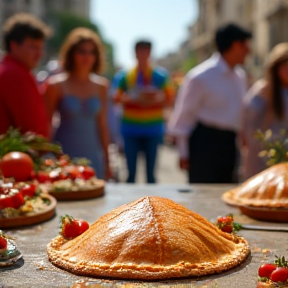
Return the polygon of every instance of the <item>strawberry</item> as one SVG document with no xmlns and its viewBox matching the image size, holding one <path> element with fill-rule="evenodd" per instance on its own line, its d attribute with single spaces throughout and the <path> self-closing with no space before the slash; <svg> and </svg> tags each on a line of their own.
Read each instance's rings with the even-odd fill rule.
<svg viewBox="0 0 288 288">
<path fill-rule="evenodd" d="M 60 233 L 64 238 L 68 239 L 72 239 L 80 235 L 85 232 L 89 228 L 89 224 L 86 221 L 74 219 L 74 218 L 68 215 L 64 215 L 66 216 L 59 218 L 61 219 L 60 226 Z"/>
</svg>

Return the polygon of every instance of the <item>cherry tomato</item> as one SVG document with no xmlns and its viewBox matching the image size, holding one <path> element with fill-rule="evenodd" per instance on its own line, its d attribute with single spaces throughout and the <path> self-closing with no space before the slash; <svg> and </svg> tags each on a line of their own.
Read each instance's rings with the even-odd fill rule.
<svg viewBox="0 0 288 288">
<path fill-rule="evenodd" d="M 60 172 L 57 170 L 52 170 L 49 174 L 50 181 L 53 182 L 60 180 Z"/>
<path fill-rule="evenodd" d="M 226 225 L 222 227 L 221 226 L 221 230 L 224 232 L 228 233 L 232 233 L 233 231 L 233 226 L 231 225 Z"/>
<path fill-rule="evenodd" d="M 12 198 L 10 195 L 0 195 L 0 211 L 1 209 L 10 208 L 14 208 L 14 206 Z"/>
<path fill-rule="evenodd" d="M 80 171 L 82 175 L 85 180 L 89 180 L 91 178 L 95 176 L 95 172 L 93 168 L 88 166 L 80 166 L 79 168 L 79 172 Z"/>
<path fill-rule="evenodd" d="M 34 197 L 34 196 L 36 192 L 36 185 L 34 184 L 26 184 L 22 189 L 21 187 L 21 191 L 24 197 L 27 196 L 31 198 Z"/>
<path fill-rule="evenodd" d="M 37 181 L 38 179 L 39 183 L 43 183 L 50 182 L 50 178 L 48 173 L 41 171 L 39 171 L 37 177 Z"/>
<path fill-rule="evenodd" d="M 66 215 L 66 216 L 61 218 L 61 229 L 60 233 L 63 237 L 67 239 L 71 239 L 76 237 L 80 235 L 86 231 L 89 227 L 89 225 L 86 221 L 82 220 L 78 220 L 73 218 L 73 217 Z"/>
<path fill-rule="evenodd" d="M 68 239 L 77 237 L 79 234 L 79 227 L 77 223 L 78 222 L 72 221 L 71 222 L 64 225 L 62 232 L 63 237 L 67 238 Z"/>
<path fill-rule="evenodd" d="M 269 278 L 271 274 L 275 269 L 276 271 L 277 266 L 273 264 L 264 264 L 259 268 L 258 273 L 258 274 L 260 277 L 264 277 Z"/>
<path fill-rule="evenodd" d="M 82 177 L 82 173 L 79 171 L 78 167 L 74 166 L 69 166 L 69 168 L 67 167 L 68 178 L 69 178 L 73 180 L 77 179 L 77 178 L 81 179 Z"/>
<path fill-rule="evenodd" d="M 17 182 L 20 181 L 25 181 L 29 180 L 31 173 L 33 170 L 33 161 L 29 155 L 25 153 L 19 152 L 10 152 L 2 157 L 0 164 L 0 168 L 2 173 L 4 177 L 8 178 L 12 178 L 13 177 Z"/>
<path fill-rule="evenodd" d="M 79 227 L 79 235 L 80 235 L 85 232 L 85 231 L 89 229 L 89 225 L 88 222 L 81 220 L 75 220 L 77 223 Z"/>
<path fill-rule="evenodd" d="M 218 223 L 232 223 L 234 221 L 233 217 L 229 216 L 223 216 L 225 217 L 221 217 L 217 219 Z"/>
<path fill-rule="evenodd" d="M 17 209 L 21 207 L 25 202 L 23 195 L 21 192 L 17 192 L 11 195 L 11 196 L 13 203 L 13 208 Z"/>
<path fill-rule="evenodd" d="M 270 279 L 275 282 L 286 282 L 288 279 L 288 268 L 280 267 L 278 268 L 271 273 Z"/>
<path fill-rule="evenodd" d="M 61 172 L 59 176 L 60 180 L 64 180 L 68 179 L 68 175 L 62 172 Z"/>
<path fill-rule="evenodd" d="M 7 242 L 6 238 L 1 235 L 0 236 L 0 249 L 7 249 Z"/>
<path fill-rule="evenodd" d="M 31 172 L 30 178 L 33 180 L 36 180 L 37 179 L 37 175 L 34 170 Z"/>
</svg>

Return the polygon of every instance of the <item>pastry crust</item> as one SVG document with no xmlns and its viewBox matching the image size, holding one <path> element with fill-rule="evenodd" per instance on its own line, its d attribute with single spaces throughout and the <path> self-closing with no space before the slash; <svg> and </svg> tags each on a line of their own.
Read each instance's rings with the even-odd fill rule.
<svg viewBox="0 0 288 288">
<path fill-rule="evenodd" d="M 249 253 L 248 243 L 244 239 L 221 231 L 203 217 L 168 199 L 157 197 L 144 197 L 130 204 L 122 206 L 103 216 L 98 220 L 84 233 L 75 239 L 68 241 L 61 236 L 56 237 L 48 244 L 47 249 L 49 260 L 55 265 L 76 274 L 94 277 L 110 277 L 124 279 L 145 279 L 150 280 L 197 276 L 218 273 L 230 269 L 244 261 Z"/>
<path fill-rule="evenodd" d="M 230 191 L 224 193 L 222 197 L 223 201 L 231 205 L 242 206 L 248 206 L 278 208 L 288 208 L 288 163 L 282 163 L 273 166 L 265 170 L 249 179 L 237 188 Z"/>
</svg>

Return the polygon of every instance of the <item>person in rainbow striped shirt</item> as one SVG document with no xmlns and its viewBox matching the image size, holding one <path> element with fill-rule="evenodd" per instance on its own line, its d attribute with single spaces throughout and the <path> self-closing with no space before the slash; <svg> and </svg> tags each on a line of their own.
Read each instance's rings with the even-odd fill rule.
<svg viewBox="0 0 288 288">
<path fill-rule="evenodd" d="M 144 152 L 146 160 L 146 174 L 148 183 L 155 183 L 155 168 L 158 146 L 161 142 L 163 137 L 165 128 L 163 114 L 163 108 L 172 104 L 174 94 L 172 86 L 170 81 L 168 72 L 163 67 L 152 66 L 150 62 L 150 57 L 152 45 L 150 41 L 138 41 L 135 46 L 135 50 L 137 61 L 137 66 L 129 71 L 125 72 L 119 83 L 117 91 L 114 97 L 114 102 L 123 105 L 123 113 L 121 126 L 121 130 L 124 142 L 124 148 L 126 156 L 128 169 L 128 183 L 134 183 L 136 174 L 137 158 L 139 152 Z"/>
</svg>

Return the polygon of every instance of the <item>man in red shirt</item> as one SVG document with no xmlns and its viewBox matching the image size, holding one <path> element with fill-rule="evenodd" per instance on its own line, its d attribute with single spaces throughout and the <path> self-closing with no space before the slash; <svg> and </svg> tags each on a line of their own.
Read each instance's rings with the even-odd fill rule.
<svg viewBox="0 0 288 288">
<path fill-rule="evenodd" d="M 38 90 L 34 76 L 31 74 L 31 70 L 36 67 L 42 55 L 45 38 L 50 34 L 50 29 L 42 22 L 33 16 L 25 13 L 21 13 L 15 15 L 8 19 L 3 28 L 3 36 L 4 46 L 6 53 L 0 64 L 0 134 L 6 133 L 9 127 L 19 128 L 22 134 L 29 131 L 48 137 L 49 124 L 43 99 Z"/>
</svg>

